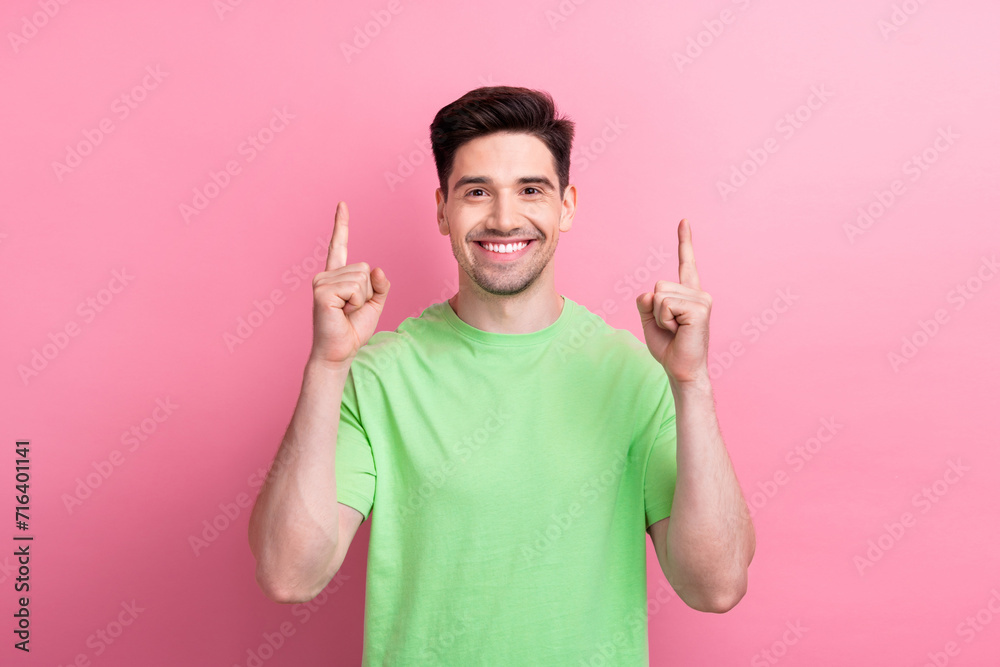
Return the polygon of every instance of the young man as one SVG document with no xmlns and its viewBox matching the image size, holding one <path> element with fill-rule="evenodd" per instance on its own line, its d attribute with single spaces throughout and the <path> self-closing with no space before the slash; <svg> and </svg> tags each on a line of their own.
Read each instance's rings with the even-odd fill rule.
<svg viewBox="0 0 1000 667">
<path fill-rule="evenodd" d="M 364 665 L 648 665 L 646 535 L 650 535 L 663 573 L 683 601 L 697 610 L 722 613 L 744 596 L 755 540 L 751 519 L 718 427 L 707 369 L 710 296 L 700 288 L 688 222 L 678 225 L 680 284 L 661 280 L 636 300 L 646 345 L 555 290 L 553 259 L 560 235 L 572 227 L 577 191 L 568 181 L 573 124 L 557 116 L 550 95 L 522 88 L 488 87 L 472 91 L 439 111 L 430 128 L 440 187 L 436 193 L 438 228 L 450 241 L 459 269 L 459 292 L 401 323 L 395 332 L 374 332 L 389 290 L 387 275 L 363 262 L 347 264 L 348 211 L 344 202 L 338 204 L 326 270 L 314 278 L 314 340 L 295 413 L 251 516 L 250 537 L 259 585 L 272 600 L 289 603 L 311 600 L 339 570 L 360 522 L 373 515 L 367 572 Z"/>
</svg>

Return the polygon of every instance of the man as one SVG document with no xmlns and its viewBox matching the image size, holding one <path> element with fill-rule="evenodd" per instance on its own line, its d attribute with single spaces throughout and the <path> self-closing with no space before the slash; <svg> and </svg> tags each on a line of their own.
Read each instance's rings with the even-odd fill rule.
<svg viewBox="0 0 1000 667">
<path fill-rule="evenodd" d="M 744 596 L 755 539 L 749 513 L 719 430 L 707 368 L 710 296 L 700 288 L 688 222 L 678 225 L 680 284 L 661 280 L 636 300 L 646 346 L 554 289 L 554 257 L 560 233 L 570 230 L 578 192 L 568 181 L 573 122 L 557 117 L 550 95 L 522 88 L 488 87 L 472 91 L 438 112 L 430 131 L 440 185 L 435 194 L 439 231 L 449 237 L 459 268 L 459 290 L 449 301 L 434 304 L 393 331 L 374 332 L 390 286 L 384 271 L 362 262 L 347 265 L 348 211 L 338 203 L 326 269 L 314 278 L 314 340 L 295 413 L 251 516 L 250 544 L 257 561 L 256 579 L 269 598 L 286 603 L 308 601 L 320 592 L 338 571 L 360 523 L 372 515 L 365 608 L 364 665 L 648 665 L 645 535 L 650 534 L 662 570 L 679 597 L 696 610 L 722 613 Z M 619 231 L 608 226 L 599 231 L 620 243 Z"/>
</svg>

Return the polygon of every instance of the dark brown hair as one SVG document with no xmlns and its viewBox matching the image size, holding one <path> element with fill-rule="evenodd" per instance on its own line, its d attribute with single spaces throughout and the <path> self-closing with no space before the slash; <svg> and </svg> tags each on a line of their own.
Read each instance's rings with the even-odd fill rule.
<svg viewBox="0 0 1000 667">
<path fill-rule="evenodd" d="M 441 188 L 446 202 L 448 197 L 448 183 L 452 170 L 456 151 L 465 143 L 478 137 L 498 132 L 521 132 L 535 136 L 545 143 L 553 156 L 556 173 L 558 177 L 561 199 L 569 180 L 570 156 L 574 134 L 574 123 L 565 116 L 557 117 L 553 99 L 547 92 L 508 86 L 478 87 L 439 110 L 430 126 L 431 142 Z"/>
</svg>

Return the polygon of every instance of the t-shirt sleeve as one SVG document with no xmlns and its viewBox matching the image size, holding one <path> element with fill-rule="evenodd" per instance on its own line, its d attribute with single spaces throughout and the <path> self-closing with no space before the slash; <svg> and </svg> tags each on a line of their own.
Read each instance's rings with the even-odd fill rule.
<svg viewBox="0 0 1000 667">
<path fill-rule="evenodd" d="M 343 392 L 335 453 L 335 472 L 338 502 L 345 504 L 356 509 L 364 515 L 366 521 L 369 517 L 373 504 L 376 481 L 376 472 L 371 444 L 361 420 L 355 381 L 354 367 L 349 372 Z"/>
<path fill-rule="evenodd" d="M 677 472 L 676 459 L 676 424 L 674 402 L 671 394 L 660 422 L 660 427 L 652 445 L 645 469 L 644 485 L 646 528 L 671 514 Z"/>
</svg>

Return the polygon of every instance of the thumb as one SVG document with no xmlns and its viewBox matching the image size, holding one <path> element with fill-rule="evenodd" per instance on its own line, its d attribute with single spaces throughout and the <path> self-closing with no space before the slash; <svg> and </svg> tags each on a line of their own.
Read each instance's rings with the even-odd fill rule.
<svg viewBox="0 0 1000 667">
<path fill-rule="evenodd" d="M 654 294 L 651 292 L 646 292 L 639 295 L 636 300 L 637 309 L 639 313 L 641 324 L 647 337 L 651 334 L 647 329 L 648 325 L 653 324 L 653 329 L 658 328 L 659 325 L 656 324 L 656 317 L 654 313 Z"/>
<path fill-rule="evenodd" d="M 646 292 L 641 294 L 637 297 L 636 302 L 637 308 L 641 316 L 645 319 L 645 316 L 652 314 L 653 308 L 653 294 L 649 292 Z"/>
<path fill-rule="evenodd" d="M 380 306 L 384 305 L 389 289 L 390 283 L 384 272 L 380 267 L 375 269 L 370 273 L 373 292 L 372 300 Z"/>
</svg>

